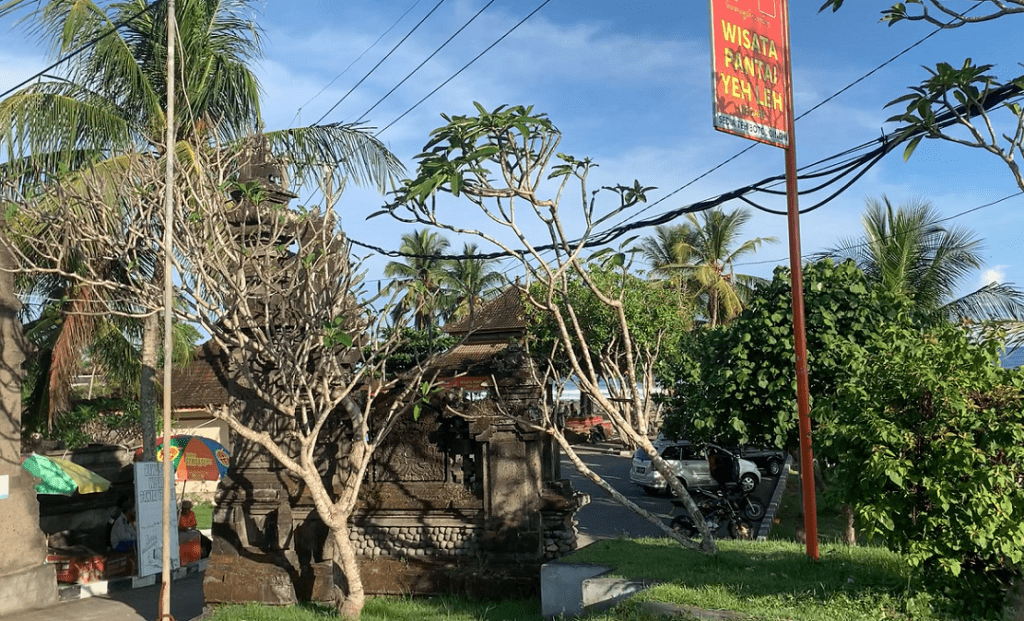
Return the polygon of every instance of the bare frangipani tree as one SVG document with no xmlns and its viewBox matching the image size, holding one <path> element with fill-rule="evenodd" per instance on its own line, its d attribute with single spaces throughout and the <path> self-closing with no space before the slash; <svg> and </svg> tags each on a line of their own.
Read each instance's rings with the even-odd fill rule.
<svg viewBox="0 0 1024 621">
<path fill-rule="evenodd" d="M 656 516 L 637 506 L 585 465 L 565 437 L 557 403 L 545 402 L 541 408 L 520 416 L 520 423 L 551 435 L 579 471 L 617 501 L 647 519 L 684 545 L 710 553 L 715 550 L 714 540 L 690 495 L 649 441 L 656 367 L 662 342 L 658 332 L 638 340 L 623 297 L 630 287 L 622 286 L 629 262 L 626 254 L 612 252 L 599 257 L 606 278 L 597 278 L 583 255 L 592 233 L 645 200 L 646 188 L 640 185 L 607 187 L 592 192 L 586 183 L 593 163 L 556 152 L 561 135 L 547 117 L 522 106 L 487 111 L 477 103 L 478 116 L 443 116 L 448 124 L 435 130 L 420 159 L 416 178 L 404 182 L 385 211 L 401 221 L 427 224 L 458 233 L 478 236 L 499 248 L 502 254 L 518 258 L 525 269 L 528 281 L 518 285 L 529 313 L 542 315 L 554 329 L 554 344 L 533 353 L 535 378 L 539 385 L 558 384 L 559 390 L 570 380 L 609 417 L 624 441 L 647 452 L 675 495 L 681 498 L 702 535 L 700 543 L 681 537 Z M 454 224 L 456 216 L 444 214 L 436 199 L 441 193 L 464 198 L 474 204 L 499 233 L 491 233 Z M 579 287 L 610 316 L 616 332 L 599 342 L 581 314 Z M 583 220 L 578 234 L 567 229 L 568 216 L 559 210 L 564 193 L 579 191 L 581 212 L 571 216 Z M 537 244 L 537 229 L 548 236 L 543 245 Z M 597 198 L 612 196 L 608 209 Z M 561 163 L 549 168 L 555 156 Z"/>
<path fill-rule="evenodd" d="M 1024 148 L 1024 107 L 1020 102 L 1024 87 L 1024 74 L 1008 78 L 997 75 L 993 64 L 980 64 L 969 58 L 959 65 L 943 62 L 924 68 L 929 74 L 918 86 L 912 86 L 909 93 L 886 104 L 904 110 L 887 121 L 900 123 L 898 139 L 907 142 L 904 153 L 905 159 L 909 158 L 922 138 L 939 139 L 991 153 L 1006 165 L 1018 187 L 1024 192 L 1024 179 L 1019 160 Z M 970 6 L 944 0 L 919 0 L 912 2 L 898 2 L 881 11 L 882 21 L 891 25 L 904 21 L 924 21 L 938 28 L 949 29 L 1005 18 L 1015 19 L 1024 14 L 1024 0 L 981 0 Z M 818 10 L 839 11 L 845 0 L 827 0 Z"/>
<path fill-rule="evenodd" d="M 328 549 L 335 563 L 337 606 L 343 617 L 359 617 L 365 600 L 357 557 L 349 535 L 349 523 L 369 461 L 400 417 L 417 415 L 421 399 L 430 394 L 430 378 L 425 378 L 428 359 L 399 374 L 384 372 L 389 354 L 401 345 L 402 330 L 387 330 L 388 303 L 364 299 L 359 267 L 350 260 L 349 245 L 333 216 L 333 206 L 308 210 L 289 208 L 291 195 L 272 182 L 274 166 L 258 156 L 264 150 L 257 148 L 230 154 L 197 153 L 179 175 L 175 195 L 180 209 L 174 226 L 179 316 L 200 328 L 230 357 L 227 371 L 233 402 L 211 410 L 255 451 L 269 457 L 307 488 L 319 517 L 330 531 Z M 159 207 L 150 197 L 162 195 L 162 179 L 150 158 L 141 157 L 124 166 L 120 175 L 81 176 L 86 182 L 60 186 L 60 200 L 28 201 L 19 206 L 14 216 L 38 224 L 13 247 L 24 271 L 44 269 L 66 252 L 82 253 L 83 272 L 71 275 L 135 300 L 140 313 L 160 312 L 159 292 L 150 279 L 103 280 L 89 265 L 105 260 L 116 261 L 127 271 L 138 269 L 140 237 L 150 246 L 152 231 L 164 227 Z M 336 448 L 337 460 L 321 459 L 325 444 Z M 31 256 L 47 256 L 45 263 L 31 264 Z"/>
</svg>

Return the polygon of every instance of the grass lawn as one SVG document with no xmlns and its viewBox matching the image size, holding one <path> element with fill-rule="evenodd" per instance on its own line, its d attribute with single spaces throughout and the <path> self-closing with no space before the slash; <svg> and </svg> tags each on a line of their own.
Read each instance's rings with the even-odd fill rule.
<svg viewBox="0 0 1024 621">
<path fill-rule="evenodd" d="M 749 620 L 826 621 L 957 619 L 937 611 L 945 602 L 940 594 L 920 591 L 913 572 L 901 556 L 879 546 L 848 547 L 840 543 L 843 522 L 838 510 L 818 500 L 820 558 L 816 563 L 807 558 L 804 545 L 793 541 L 799 506 L 799 477 L 792 473 L 768 542 L 719 541 L 719 554 L 709 557 L 683 548 L 668 539 L 620 539 L 599 541 L 571 555 L 566 560 L 615 566 L 614 575 L 661 583 L 607 611 L 586 616 L 588 621 L 651 621 L 661 618 L 643 608 L 644 602 L 659 602 L 736 613 Z M 362 619 L 370 621 L 514 621 L 540 621 L 540 601 L 474 602 L 452 597 L 410 598 L 369 598 Z M 331 607 L 305 605 L 280 609 L 248 605 L 219 607 L 208 621 L 306 621 L 335 618 Z"/>
<path fill-rule="evenodd" d="M 375 597 L 368 599 L 361 618 L 364 621 L 541 621 L 539 600 L 492 602 L 478 602 L 452 597 L 413 598 L 409 597 Z M 268 607 L 254 604 L 230 605 L 218 607 L 206 621 L 318 621 L 337 618 L 332 607 L 306 604 L 285 608 Z"/>
<path fill-rule="evenodd" d="M 635 596 L 630 602 L 594 619 L 640 619 L 640 602 L 663 602 L 742 613 L 754 619 L 819 620 L 944 619 L 920 609 L 927 596 L 912 600 L 908 587 L 914 583 L 910 569 L 900 556 L 882 548 L 868 547 L 849 548 L 840 544 L 821 545 L 819 561 L 813 562 L 806 555 L 804 546 L 793 542 L 773 541 L 720 541 L 717 556 L 707 556 L 685 549 L 666 539 L 623 540 L 598 541 L 573 555 L 571 560 L 613 565 L 615 575 L 664 583 Z"/>
<path fill-rule="evenodd" d="M 213 504 L 209 502 L 196 502 L 193 506 L 193 511 L 196 517 L 197 524 L 197 528 L 202 530 L 211 528 L 212 522 Z"/>
<path fill-rule="evenodd" d="M 902 619 L 952 619 L 930 610 L 927 602 L 937 600 L 928 594 L 916 594 L 911 590 L 914 582 L 909 567 L 898 555 L 881 548 L 824 544 L 819 562 L 810 561 L 799 543 L 776 541 L 759 542 L 721 541 L 717 556 L 706 556 L 684 549 L 667 539 L 602 540 L 572 555 L 568 560 L 613 565 L 618 576 L 662 582 L 611 610 L 586 617 L 591 621 L 644 621 L 656 618 L 642 608 L 642 602 L 662 602 L 741 613 L 747 619 L 812 621 Z M 539 601 L 474 602 L 452 597 L 412 598 L 369 598 L 363 620 L 528 621 L 540 620 Z M 208 621 L 310 621 L 335 617 L 332 608 L 306 605 L 283 609 L 247 605 L 219 607 Z"/>
</svg>

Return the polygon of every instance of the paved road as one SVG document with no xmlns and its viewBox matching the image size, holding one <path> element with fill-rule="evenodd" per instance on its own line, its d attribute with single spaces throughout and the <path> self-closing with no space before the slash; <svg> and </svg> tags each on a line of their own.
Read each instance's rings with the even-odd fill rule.
<svg viewBox="0 0 1024 621">
<path fill-rule="evenodd" d="M 662 537 L 663 532 L 645 519 L 613 500 L 595 484 L 578 473 L 569 460 L 562 456 L 562 476 L 571 480 L 574 488 L 590 495 L 592 502 L 576 513 L 580 534 L 585 538 L 600 539 L 623 537 Z M 667 496 L 655 497 L 647 496 L 640 487 L 631 483 L 629 477 L 631 457 L 608 453 L 582 445 L 576 447 L 579 455 L 587 465 L 630 500 L 666 521 L 679 513 Z M 766 507 L 778 478 L 764 476 L 754 494 Z"/>
</svg>

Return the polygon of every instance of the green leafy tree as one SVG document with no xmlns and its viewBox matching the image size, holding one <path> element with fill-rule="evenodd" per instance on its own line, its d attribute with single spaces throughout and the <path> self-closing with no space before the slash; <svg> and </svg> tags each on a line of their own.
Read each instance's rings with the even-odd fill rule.
<svg viewBox="0 0 1024 621">
<path fill-rule="evenodd" d="M 387 286 L 390 292 L 402 292 L 402 298 L 393 310 L 395 319 L 412 312 L 415 329 L 427 329 L 433 326 L 444 305 L 443 286 L 446 278 L 445 261 L 441 256 L 450 246 L 450 242 L 441 234 L 427 229 L 421 229 L 401 236 L 399 252 L 408 255 L 403 262 L 393 261 L 385 265 L 384 276 L 395 279 Z"/>
<path fill-rule="evenodd" d="M 956 297 L 966 277 L 983 266 L 982 243 L 973 232 L 964 227 L 946 228 L 940 215 L 927 201 L 915 201 L 894 207 L 886 197 L 879 200 L 869 200 L 863 220 L 864 237 L 845 240 L 838 246 L 824 253 L 839 260 L 853 259 L 873 285 L 893 294 L 906 298 L 922 313 L 943 321 L 955 322 L 966 321 L 977 322 L 1008 321 L 1019 322 L 1024 319 L 1024 292 L 1010 285 L 994 282 L 964 296 Z"/>
<path fill-rule="evenodd" d="M 837 458 L 833 469 L 834 491 L 854 505 L 861 528 L 902 553 L 929 578 L 938 582 L 965 605 L 956 618 L 1002 618 L 1007 588 L 1024 559 L 1024 490 L 1020 483 L 1024 478 L 1024 374 L 998 367 L 999 339 L 978 341 L 955 326 L 941 325 L 921 329 L 896 323 L 883 326 L 864 346 L 848 348 L 845 374 L 836 391 L 816 408 L 825 414 L 817 432 L 817 443 Z"/>
<path fill-rule="evenodd" d="M 0 4 L 0 17 L 21 13 L 33 33 L 49 44 L 56 58 L 82 47 L 72 59 L 55 70 L 59 72 L 26 86 L 0 103 L 0 149 L 6 157 L 0 168 L 5 200 L 14 200 L 34 185 L 67 176 L 69 172 L 91 166 L 96 173 L 116 175 L 123 162 L 117 154 L 135 152 L 151 155 L 154 165 L 173 148 L 163 143 L 166 119 L 166 3 L 129 0 L 119 2 L 9 0 Z M 178 43 L 173 150 L 182 162 L 194 162 L 197 148 L 236 141 L 262 128 L 259 103 L 259 85 L 250 67 L 261 57 L 261 30 L 249 17 L 249 0 L 181 0 L 176 3 Z M 270 150 L 291 166 L 295 180 L 314 169 L 319 176 L 326 165 L 339 188 L 349 179 L 383 188 L 387 180 L 401 171 L 401 165 L 375 137 L 357 127 L 333 124 L 265 133 Z M 160 323 L 157 314 L 149 312 L 142 342 L 142 379 L 141 402 L 144 421 L 152 421 L 155 407 L 154 370 L 157 363 Z M 116 304 L 101 292 L 87 292 L 88 282 L 77 283 L 74 298 L 92 304 Z M 70 336 L 61 351 L 72 352 L 90 340 L 86 331 Z M 74 273 L 70 266 L 62 265 L 64 273 Z"/>
<path fill-rule="evenodd" d="M 434 326 L 427 329 L 419 330 L 407 327 L 393 328 L 383 331 L 381 338 L 385 341 L 394 341 L 398 345 L 388 348 L 387 358 L 384 362 L 384 371 L 389 374 L 395 374 L 405 372 L 416 367 L 432 357 L 451 348 L 457 344 L 458 340 L 444 332 L 441 328 Z M 373 356 L 372 348 L 366 354 Z"/>
<path fill-rule="evenodd" d="M 570 335 L 576 358 L 589 357 L 588 366 L 597 372 L 599 383 L 605 387 L 612 399 L 626 399 L 631 392 L 626 365 L 632 363 L 636 366 L 635 373 L 642 373 L 650 361 L 655 361 L 650 370 L 660 376 L 680 350 L 680 342 L 693 327 L 694 305 L 684 303 L 675 292 L 639 275 L 595 261 L 586 266 L 587 280 L 577 276 L 570 277 L 559 305 L 563 316 L 573 313 L 579 323 L 580 335 Z M 551 314 L 528 308 L 531 353 L 544 364 L 559 363 L 558 370 L 569 377 L 573 372 L 572 365 L 559 353 L 563 345 L 557 320 Z M 604 296 L 621 301 L 623 313 L 635 348 L 645 354 L 636 358 L 627 357 L 620 343 L 622 329 L 616 309 L 609 307 L 591 288 L 588 281 Z M 627 420 L 631 426 L 646 435 L 655 430 L 658 420 L 654 399 L 649 394 L 644 402 L 650 407 Z M 534 284 L 534 296 L 542 296 L 544 284 Z M 619 434 L 628 440 L 629 434 Z"/>
<path fill-rule="evenodd" d="M 688 222 L 678 225 L 657 227 L 655 236 L 644 238 L 639 249 L 652 267 L 652 273 L 670 279 L 681 291 L 695 291 L 704 302 L 708 327 L 713 328 L 732 319 L 741 312 L 753 289 L 762 279 L 752 276 L 735 273 L 733 268 L 736 261 L 752 254 L 764 243 L 776 243 L 775 237 L 758 237 L 740 242 L 741 229 L 751 218 L 750 210 L 740 209 L 727 213 L 716 208 L 702 212 L 699 220 L 696 214 L 685 214 Z"/>
<path fill-rule="evenodd" d="M 677 435 L 729 443 L 759 442 L 792 449 L 799 445 L 797 400 L 793 373 L 795 358 L 793 342 L 791 289 L 789 269 L 778 267 L 771 282 L 757 289 L 746 311 L 724 329 L 693 333 L 684 347 L 684 355 L 665 377 L 671 388 L 670 406 L 665 425 L 667 432 Z M 851 260 L 837 265 L 827 258 L 804 266 L 803 274 L 812 422 L 820 417 L 816 405 L 819 398 L 833 394 L 846 372 L 846 347 L 868 342 L 885 323 L 910 320 L 909 309 L 897 298 L 873 287 Z"/>
<path fill-rule="evenodd" d="M 443 313 L 445 321 L 457 320 L 467 316 L 472 324 L 476 308 L 482 303 L 494 297 L 506 280 L 502 273 L 491 268 L 497 264 L 497 259 L 477 258 L 478 246 L 473 243 L 466 243 L 463 247 L 462 254 L 464 258 L 450 260 L 443 266 L 444 280 L 448 302 Z"/>
</svg>

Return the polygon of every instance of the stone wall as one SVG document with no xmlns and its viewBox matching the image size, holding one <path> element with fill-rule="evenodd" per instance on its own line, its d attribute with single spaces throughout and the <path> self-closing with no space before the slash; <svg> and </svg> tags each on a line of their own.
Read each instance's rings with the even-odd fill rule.
<svg viewBox="0 0 1024 621">
<path fill-rule="evenodd" d="M 0 572 L 0 616 L 19 611 L 49 605 L 57 601 L 56 573 L 53 566 L 44 564 L 46 552 L 45 542 L 38 525 L 39 516 L 32 476 L 21 467 L 21 384 L 23 376 L 24 340 L 17 314 L 20 305 L 14 293 L 12 272 L 6 270 L 13 263 L 6 247 L 4 215 L 0 212 L 0 478 L 6 485 L 8 495 L 0 500 Z"/>
<path fill-rule="evenodd" d="M 479 597 L 531 596 L 539 593 L 539 565 L 577 548 L 574 514 L 582 502 L 566 481 L 558 479 L 557 452 L 544 435 L 522 431 L 511 419 L 476 412 L 474 419 L 427 413 L 417 421 L 405 421 L 378 451 L 363 484 L 350 535 L 360 555 L 365 592 L 372 594 L 404 594 L 457 593 Z M 220 485 L 214 523 L 214 545 L 204 587 L 208 602 L 260 601 L 285 605 L 303 599 L 330 599 L 333 585 L 326 529 L 320 521 L 309 498 L 297 482 L 268 461 L 252 457 L 236 465 Z M 258 586 L 250 579 L 255 571 L 274 587 Z M 281 586 L 291 580 L 293 592 Z"/>
</svg>

